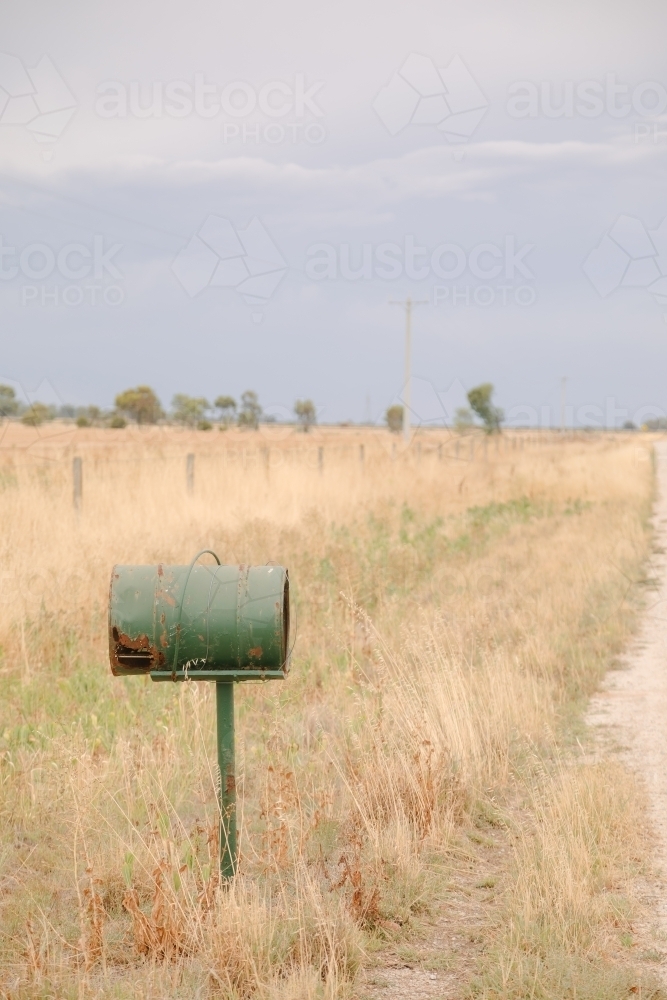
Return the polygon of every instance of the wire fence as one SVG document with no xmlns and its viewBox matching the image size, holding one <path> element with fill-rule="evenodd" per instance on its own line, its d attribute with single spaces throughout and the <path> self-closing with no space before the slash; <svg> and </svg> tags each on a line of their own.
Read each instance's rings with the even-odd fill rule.
<svg viewBox="0 0 667 1000">
<path fill-rule="evenodd" d="M 601 443 L 612 446 L 621 440 L 628 441 L 628 435 L 608 432 L 548 431 L 525 433 L 511 431 L 490 435 L 477 431 L 454 433 L 445 430 L 416 433 L 409 443 L 386 431 L 364 433 L 354 429 L 342 441 L 343 432 L 319 440 L 303 435 L 274 440 L 202 440 L 199 434 L 196 448 L 190 434 L 179 440 L 176 435 L 137 434 L 112 441 L 90 440 L 62 441 L 55 435 L 37 440 L 27 445 L 0 443 L 0 490 L 18 485 L 24 474 L 47 488 L 58 486 L 65 489 L 70 478 L 73 507 L 78 513 L 82 510 L 84 498 L 84 480 L 112 482 L 114 469 L 125 469 L 133 478 L 160 467 L 168 475 L 173 488 L 184 488 L 189 497 L 197 494 L 197 484 L 224 470 L 253 473 L 264 472 L 267 477 L 278 470 L 302 469 L 323 477 L 328 475 L 362 476 L 383 467 L 418 471 L 420 466 L 433 472 L 436 463 L 463 465 L 491 464 L 529 459 L 530 454 L 547 448 L 556 449 L 577 442 L 583 446 Z M 128 481 L 124 474 L 118 481 Z"/>
<path fill-rule="evenodd" d="M 0 437 L 0 468 L 40 470 L 52 467 L 62 467 L 78 460 L 94 467 L 103 464 L 111 466 L 160 464 L 177 461 L 184 462 L 186 479 L 193 482 L 195 462 L 214 460 L 225 466 L 239 465 L 244 468 L 262 467 L 275 468 L 286 465 L 306 466 L 323 473 L 329 464 L 356 460 L 361 468 L 369 462 L 390 461 L 418 463 L 422 460 L 448 460 L 471 461 L 511 455 L 528 449 L 556 447 L 575 442 L 590 443 L 603 441 L 611 445 L 628 436 L 604 431 L 543 431 L 528 433 L 505 431 L 500 434 L 488 435 L 478 431 L 467 433 L 440 432 L 440 439 L 435 439 L 436 430 L 416 436 L 407 444 L 386 432 L 372 433 L 363 441 L 313 443 L 282 441 L 228 445 L 225 441 L 215 444 L 202 443 L 194 450 L 191 441 L 181 444 L 172 437 L 168 440 L 151 437 L 144 440 L 135 436 L 125 443 L 116 439 L 108 444 L 96 440 L 59 443 L 55 435 L 26 444 L 4 443 Z"/>
</svg>

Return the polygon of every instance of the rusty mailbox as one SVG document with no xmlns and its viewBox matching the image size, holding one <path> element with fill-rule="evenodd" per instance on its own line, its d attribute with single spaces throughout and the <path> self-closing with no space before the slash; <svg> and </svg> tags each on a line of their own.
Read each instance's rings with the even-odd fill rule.
<svg viewBox="0 0 667 1000">
<path fill-rule="evenodd" d="M 223 877 L 233 876 L 236 866 L 236 837 L 234 747 L 234 681 L 280 679 L 287 675 L 289 658 L 289 582 L 287 570 L 277 565 L 255 566 L 223 565 L 211 550 L 202 550 L 188 566 L 115 566 L 112 571 L 109 602 L 109 642 L 111 669 L 115 676 L 148 674 L 155 681 L 211 680 L 216 682 L 217 745 L 220 774 L 220 807 L 221 817 L 220 866 Z M 197 564 L 201 555 L 211 554 L 218 565 Z"/>
</svg>

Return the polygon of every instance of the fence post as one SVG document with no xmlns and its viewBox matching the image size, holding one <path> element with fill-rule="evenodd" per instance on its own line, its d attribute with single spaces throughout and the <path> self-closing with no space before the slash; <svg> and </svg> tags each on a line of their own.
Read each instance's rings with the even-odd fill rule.
<svg viewBox="0 0 667 1000">
<path fill-rule="evenodd" d="M 441 461 L 442 459 L 442 444 L 443 443 L 439 442 L 437 452 L 438 456 L 438 460 Z"/>
<path fill-rule="evenodd" d="M 323 446 L 318 446 L 318 469 L 320 474 L 323 474 L 324 464 L 324 450 Z"/>
<path fill-rule="evenodd" d="M 396 458 L 396 442 L 392 443 L 392 451 L 391 456 L 393 462 Z"/>
<path fill-rule="evenodd" d="M 363 444 L 360 444 L 359 449 L 359 459 L 362 472 L 364 470 L 365 454 L 365 449 Z"/>
<path fill-rule="evenodd" d="M 73 458 L 73 501 L 74 507 L 77 512 L 80 511 L 82 504 L 82 458 L 77 456 Z"/>
<path fill-rule="evenodd" d="M 193 494 L 194 490 L 194 478 L 195 456 L 193 453 L 188 453 L 186 457 L 186 488 L 189 495 Z"/>
</svg>

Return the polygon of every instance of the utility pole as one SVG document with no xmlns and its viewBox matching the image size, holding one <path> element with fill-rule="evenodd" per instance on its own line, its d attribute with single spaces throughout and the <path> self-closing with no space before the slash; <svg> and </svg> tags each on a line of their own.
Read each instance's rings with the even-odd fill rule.
<svg viewBox="0 0 667 1000">
<path fill-rule="evenodd" d="M 564 433 L 565 429 L 565 412 L 566 390 L 567 377 L 563 376 L 561 379 L 561 402 L 560 425 L 561 433 Z"/>
<path fill-rule="evenodd" d="M 403 413 L 403 434 L 405 443 L 409 445 L 410 437 L 410 414 L 411 392 L 411 328 L 412 306 L 422 304 L 429 304 L 429 300 L 419 300 L 413 301 L 409 295 L 404 302 L 396 302 L 390 299 L 390 304 L 400 305 L 404 307 L 406 315 L 405 365 L 404 370 Z"/>
</svg>

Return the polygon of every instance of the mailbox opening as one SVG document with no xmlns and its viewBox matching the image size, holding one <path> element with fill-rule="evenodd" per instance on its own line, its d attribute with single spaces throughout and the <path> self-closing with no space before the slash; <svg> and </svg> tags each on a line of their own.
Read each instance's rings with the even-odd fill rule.
<svg viewBox="0 0 667 1000">
<path fill-rule="evenodd" d="M 152 665 L 152 659 L 150 654 L 146 651 L 136 651 L 124 646 L 119 643 L 116 647 L 116 658 L 119 664 L 129 667 L 149 671 Z"/>
<path fill-rule="evenodd" d="M 112 647 L 111 652 L 112 664 L 122 667 L 133 673 L 148 673 L 153 669 L 164 664 L 164 655 L 150 646 L 148 635 L 140 635 L 135 639 L 120 632 L 115 625 L 111 631 Z"/>
</svg>

